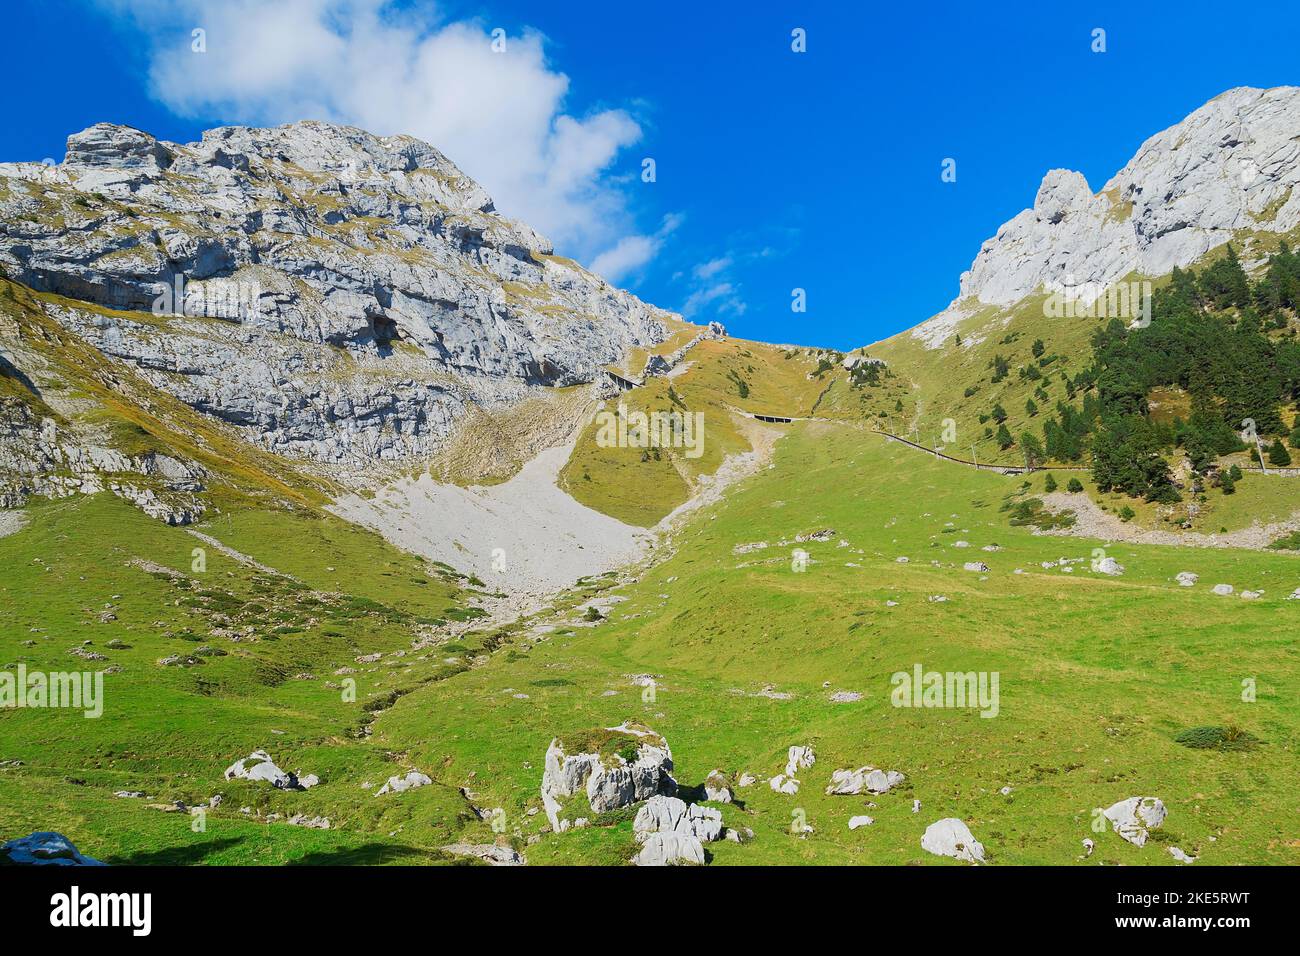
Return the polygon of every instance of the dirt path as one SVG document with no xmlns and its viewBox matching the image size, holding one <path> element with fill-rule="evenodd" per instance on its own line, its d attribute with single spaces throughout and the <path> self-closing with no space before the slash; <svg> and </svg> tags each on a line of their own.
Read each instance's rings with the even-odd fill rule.
<svg viewBox="0 0 1300 956">
<path fill-rule="evenodd" d="M 1072 510 L 1076 516 L 1076 523 L 1072 528 L 1034 531 L 1039 535 L 1087 537 L 1126 543 L 1174 545 L 1188 547 L 1266 549 L 1271 542 L 1300 528 L 1300 511 L 1286 521 L 1264 525 L 1256 523 L 1249 527 L 1232 532 L 1214 534 L 1186 531 L 1177 532 L 1147 529 L 1121 521 L 1115 514 L 1104 511 L 1088 495 L 1053 492 L 1041 496 L 1045 506 L 1052 511 Z"/>
<path fill-rule="evenodd" d="M 270 575 L 296 581 L 294 577 L 262 563 L 251 557 L 223 543 L 210 535 L 191 528 L 186 528 L 187 533 L 211 547 L 220 553 L 246 566 Z"/>
</svg>

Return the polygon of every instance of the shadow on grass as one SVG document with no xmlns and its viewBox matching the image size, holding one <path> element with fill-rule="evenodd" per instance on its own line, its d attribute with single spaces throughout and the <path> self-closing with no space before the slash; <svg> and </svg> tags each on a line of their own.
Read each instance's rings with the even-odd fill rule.
<svg viewBox="0 0 1300 956">
<path fill-rule="evenodd" d="M 298 866 L 353 866 L 442 864 L 460 862 L 456 859 L 440 851 L 400 845 L 374 843 L 357 846 L 310 852 L 295 860 L 286 861 L 285 865 Z"/>
<path fill-rule="evenodd" d="M 234 863 L 230 865 L 303 866 L 352 866 L 454 864 L 464 861 L 437 850 L 390 844 L 372 843 L 357 846 L 311 851 L 296 859 L 249 864 Z M 124 855 L 103 857 L 103 862 L 120 866 L 182 866 L 203 864 L 211 858 L 248 841 L 247 837 L 214 840 L 200 845 L 170 847 Z"/>
<path fill-rule="evenodd" d="M 123 855 L 104 856 L 103 862 L 111 865 L 134 866 L 160 866 L 195 865 L 203 862 L 209 856 L 227 850 L 245 841 L 243 837 L 214 840 L 192 845 L 181 845 Z"/>
</svg>

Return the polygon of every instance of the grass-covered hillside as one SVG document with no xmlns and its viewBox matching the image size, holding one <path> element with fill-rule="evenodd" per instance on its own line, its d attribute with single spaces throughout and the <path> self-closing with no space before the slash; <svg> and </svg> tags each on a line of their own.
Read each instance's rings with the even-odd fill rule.
<svg viewBox="0 0 1300 956">
<path fill-rule="evenodd" d="M 1240 439 L 1246 422 L 1255 422 L 1266 467 L 1286 468 L 1299 444 L 1300 348 L 1296 340 L 1300 299 L 1300 261 L 1287 244 L 1296 237 L 1245 232 L 1191 268 L 1151 281 L 1149 325 L 1134 326 L 1139 312 L 1060 315 L 1060 301 L 1045 290 L 1005 309 L 968 302 L 965 314 L 937 344 L 909 331 L 871 347 L 871 353 L 887 360 L 896 376 L 913 385 L 912 400 L 888 423 L 893 430 L 951 454 L 988 463 L 1088 468 L 1099 492 L 1124 494 L 1137 514 L 1151 513 L 1162 527 L 1208 529 L 1211 512 L 1236 510 L 1217 500 L 1236 493 L 1241 474 L 1261 466 L 1254 442 Z M 1142 276 L 1130 275 L 1120 285 L 1147 282 Z"/>
<path fill-rule="evenodd" d="M 668 738 L 684 785 L 698 785 L 712 769 L 760 778 L 721 811 L 729 825 L 756 830 L 752 844 L 709 844 L 717 864 L 936 862 L 918 847 L 924 826 L 945 815 L 963 818 L 997 863 L 1073 863 L 1087 837 L 1099 844 L 1092 862 L 1168 864 L 1171 844 L 1209 863 L 1300 863 L 1286 819 L 1300 713 L 1287 689 L 1297 677 L 1284 598 L 1300 583 L 1300 566 L 1293 557 L 1247 552 L 1128 546 L 1107 549 L 1127 570 L 1115 578 L 1088 569 L 1100 541 L 1036 537 L 1002 508 L 1023 498 L 1022 481 L 944 464 L 852 427 L 805 422 L 777 446 L 775 464 L 698 517 L 681 535 L 675 555 L 631 588 L 605 624 L 541 642 L 529 653 L 454 677 L 407 697 L 377 722 L 376 734 L 443 764 L 457 779 L 469 776 L 534 831 L 541 757 L 553 735 L 640 719 Z M 927 669 L 1001 672 L 1001 709 L 991 720 L 966 710 L 892 708 L 890 676 L 918 663 Z M 631 853 L 629 820 L 609 819 L 588 830 L 545 836 L 528 857 L 539 862 L 618 862 Z M 1155 842 L 1142 849 L 1089 829 L 1092 809 L 1134 795 L 1159 795 L 1171 812 Z M 900 770 L 909 778 L 901 791 L 870 798 L 825 796 L 831 769 L 867 765 Z M 1196 727 L 1240 728 L 1262 741 L 1256 749 L 1226 752 L 1189 748 L 1175 738 Z M 818 756 L 795 797 L 774 793 L 767 785 L 794 744 L 812 744 Z M 1265 591 L 1253 602 L 1211 593 L 1219 582 Z M 802 574 L 790 569 L 792 547 L 808 549 L 813 561 Z M 816 832 L 800 838 L 789 831 L 800 809 Z M 659 682 L 651 702 L 632 678 L 648 674 Z M 795 545 L 796 535 L 833 528 L 830 539 Z M 1195 588 L 1179 588 L 1173 577 L 1186 569 L 1201 575 Z M 871 814 L 876 824 L 850 833 L 848 817 Z M 1255 680 L 1257 701 L 1242 702 L 1242 680 Z M 1084 557 L 1070 572 L 1041 563 Z M 862 694 L 857 702 L 833 703 L 838 690 Z M 962 569 L 972 559 L 989 564 L 985 574 Z"/>
<path fill-rule="evenodd" d="M 456 574 L 395 551 L 372 533 L 310 513 L 235 510 L 190 531 L 166 526 L 107 494 L 29 506 L 24 529 L 0 539 L 0 657 L 11 672 L 20 663 L 30 672 L 103 671 L 103 716 L 91 720 L 74 710 L 0 709 L 0 832 L 7 837 L 56 828 L 109 863 L 405 862 L 441 858 L 437 847 L 469 831 L 467 802 L 452 786 L 427 787 L 399 801 L 372 796 L 389 776 L 407 772 L 409 757 L 369 738 L 372 717 L 400 695 L 469 666 L 482 641 L 473 637 L 457 647 L 417 647 L 422 639 L 481 614 L 473 589 Z M 323 782 L 306 793 L 284 793 L 264 784 L 222 780 L 227 765 L 263 747 L 287 770 L 318 775 Z M 205 806 L 220 793 L 203 833 L 190 829 L 196 818 L 173 805 Z M 282 822 L 297 814 L 329 817 L 333 828 L 323 831 Z M 387 654 L 382 664 L 357 660 Z"/>
<path fill-rule="evenodd" d="M 440 862 L 447 843 L 509 841 L 533 863 L 624 863 L 634 852 L 628 813 L 595 818 L 587 829 L 552 834 L 538 808 L 543 757 L 550 739 L 636 719 L 667 737 L 682 786 L 695 787 L 713 770 L 758 778 L 721 809 L 728 826 L 753 829 L 753 842 L 708 844 L 713 864 L 936 862 L 918 846 L 923 828 L 943 816 L 964 819 L 995 864 L 1077 862 L 1085 838 L 1098 842 L 1091 862 L 1171 864 L 1170 845 L 1210 863 L 1299 863 L 1288 822 L 1300 713 L 1289 691 L 1298 677 L 1284 599 L 1300 582 L 1296 557 L 1267 552 L 1124 545 L 1106 549 L 1126 570 L 1113 578 L 1089 570 L 1100 541 L 1036 536 L 1013 516 L 1035 487 L 918 455 L 851 425 L 805 421 L 776 445 L 773 463 L 687 522 L 669 558 L 635 583 L 601 579 L 559 599 L 557 616 L 447 639 L 447 623 L 468 616 L 464 581 L 400 555 L 355 528 L 300 518 L 234 514 L 200 530 L 281 575 L 207 551 L 207 572 L 192 572 L 193 535 L 149 520 L 109 496 L 36 506 L 25 529 L 1 539 L 0 643 L 6 660 L 43 668 L 107 667 L 105 716 L 93 721 L 69 712 L 4 711 L 0 718 L 0 834 L 57 827 L 90 855 L 116 862 Z M 989 720 L 968 709 L 902 709 L 890 705 L 891 675 L 921 664 L 926 670 L 1000 673 L 999 713 Z M 1143 849 L 1091 829 L 1092 810 L 1138 794 L 1163 799 L 1170 817 Z M 300 793 L 221 779 L 225 766 L 256 748 L 266 748 L 283 769 L 320 775 L 321 785 Z M 831 770 L 869 764 L 907 774 L 901 789 L 876 797 L 826 796 Z M 793 797 L 768 788 L 792 745 L 812 745 L 818 757 Z M 398 795 L 373 795 L 387 777 L 413 769 L 429 774 L 435 784 Z M 198 834 L 189 815 L 157 808 L 177 799 L 191 806 L 224 797 Z M 1264 592 L 1253 602 L 1211 593 L 1216 582 Z M 329 817 L 329 831 L 287 824 L 294 814 Z M 474 810 L 502 808 L 497 833 Z M 811 554 L 806 571 L 791 570 L 793 547 Z M 357 702 L 344 702 L 338 683 L 357 679 Z M 1200 574 L 1192 589 L 1174 583 L 1181 570 Z M 849 832 L 848 817 L 864 814 L 875 824 Z M 596 594 L 605 614 L 578 613 Z M 791 822 L 805 820 L 813 832 L 794 836 Z"/>
<path fill-rule="evenodd" d="M 583 430 L 561 478 L 563 487 L 578 501 L 633 525 L 652 526 L 706 484 L 729 457 L 742 455 L 769 444 L 787 425 L 764 426 L 752 416 L 880 421 L 905 395 L 909 387 L 887 370 L 865 365 L 858 369 L 847 369 L 840 353 L 724 338 L 699 341 L 668 375 L 646 376 L 641 385 L 607 400 L 601 409 L 614 411 L 621 403 L 628 412 L 703 414 L 703 440 L 698 457 L 689 456 L 685 447 L 604 447 L 598 441 L 599 423 L 593 418 Z"/>
</svg>

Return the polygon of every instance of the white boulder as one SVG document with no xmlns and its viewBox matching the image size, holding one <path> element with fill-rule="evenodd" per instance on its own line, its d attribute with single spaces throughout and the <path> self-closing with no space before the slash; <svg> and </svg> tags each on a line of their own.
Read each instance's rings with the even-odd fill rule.
<svg viewBox="0 0 1300 956">
<path fill-rule="evenodd" d="M 711 771 L 705 780 L 703 786 L 706 800 L 724 803 L 731 803 L 733 798 L 728 778 L 719 770 L 715 769 Z"/>
<path fill-rule="evenodd" d="M 974 837 L 964 822 L 956 818 L 945 818 L 928 826 L 921 840 L 921 845 L 924 850 L 936 855 L 949 857 L 966 862 L 977 863 L 984 863 L 984 847 Z"/>
<path fill-rule="evenodd" d="M 264 750 L 256 750 L 248 757 L 238 760 L 225 770 L 224 775 L 225 780 L 243 779 L 255 782 L 268 782 L 278 789 L 293 790 L 303 789 L 295 774 L 280 769 Z"/>
<path fill-rule="evenodd" d="M 1112 576 L 1118 576 L 1124 574 L 1125 568 L 1112 557 L 1104 557 L 1094 563 L 1093 569 L 1099 573 Z"/>
<path fill-rule="evenodd" d="M 1151 829 L 1159 828 L 1167 816 L 1167 809 L 1159 798 L 1134 796 L 1117 803 L 1103 811 L 1105 817 L 1111 821 L 1113 830 L 1127 841 L 1139 847 L 1144 845 Z"/>
<path fill-rule="evenodd" d="M 779 774 L 769 780 L 769 785 L 772 790 L 776 792 L 788 795 L 792 795 L 797 794 L 800 785 L 798 779 L 783 774 Z"/>
</svg>

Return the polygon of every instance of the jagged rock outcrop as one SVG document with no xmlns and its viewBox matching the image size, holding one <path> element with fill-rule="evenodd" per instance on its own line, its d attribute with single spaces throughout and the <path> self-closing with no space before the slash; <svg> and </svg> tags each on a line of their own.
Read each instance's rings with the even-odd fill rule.
<svg viewBox="0 0 1300 956">
<path fill-rule="evenodd" d="M 1243 230 L 1284 233 L 1300 225 L 1300 183 L 1300 87 L 1261 89 L 1242 87 L 1221 94 L 1175 125 L 1148 139 L 1126 166 L 1094 194 L 1081 173 L 1058 169 L 1046 174 L 1031 206 L 1001 226 L 981 247 L 970 269 L 961 276 L 959 296 L 945 311 L 913 330 L 912 334 L 935 348 L 950 338 L 958 321 L 986 305 L 1008 306 L 1037 291 L 1075 289 L 1080 304 L 1091 304 L 1097 291 L 1134 273 L 1156 278 L 1191 263 Z"/>
<path fill-rule="evenodd" d="M 631 347 L 662 342 L 669 317 L 560 256 L 532 228 L 498 214 L 488 194 L 434 147 L 407 136 L 377 137 L 355 128 L 304 121 L 273 129 L 230 127 L 208 130 L 196 144 L 167 143 L 132 128 L 101 123 L 72 136 L 62 164 L 0 163 L 0 273 L 36 291 L 68 298 L 46 301 L 48 315 L 105 354 L 132 364 L 147 381 L 193 408 L 241 428 L 247 438 L 275 452 L 317 463 L 354 467 L 428 456 L 448 438 L 467 405 L 499 406 L 527 398 L 541 386 L 603 381 L 603 366 L 621 359 Z"/>
<path fill-rule="evenodd" d="M 602 729 L 582 735 L 575 744 L 567 744 L 560 738 L 553 739 L 547 750 L 541 789 L 543 805 L 551 826 L 557 833 L 567 829 L 573 823 L 563 816 L 563 800 L 584 792 L 591 811 L 599 815 L 658 795 L 673 796 L 678 787 L 672 776 L 673 765 L 671 751 L 663 737 L 641 724 L 626 723 L 618 727 Z"/>
<path fill-rule="evenodd" d="M 694 837 L 703 842 L 710 842 L 721 838 L 723 833 L 722 817 L 718 810 L 687 803 L 678 798 L 655 794 L 638 811 L 633 823 L 633 833 L 638 840 L 644 842 L 651 834 L 673 832 Z"/>
</svg>

